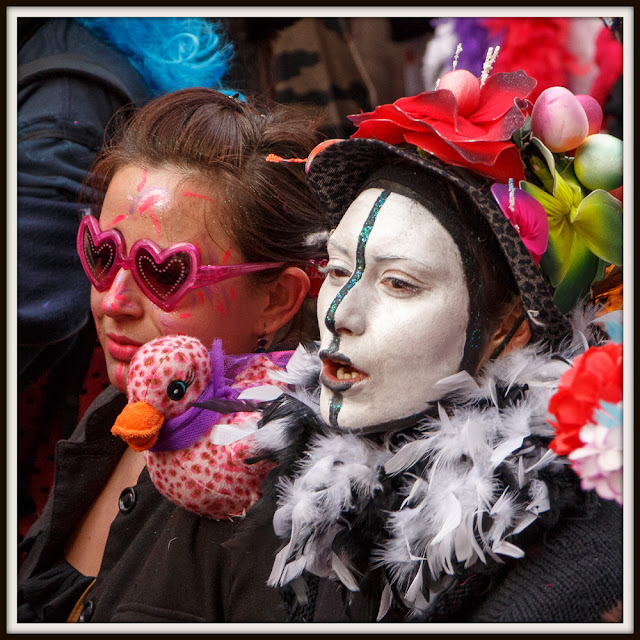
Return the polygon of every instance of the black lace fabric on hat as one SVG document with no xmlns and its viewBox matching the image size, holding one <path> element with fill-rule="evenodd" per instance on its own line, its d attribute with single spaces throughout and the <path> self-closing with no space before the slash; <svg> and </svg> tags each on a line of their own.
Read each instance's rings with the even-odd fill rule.
<svg viewBox="0 0 640 640">
<path fill-rule="evenodd" d="M 504 301 L 516 296 L 518 289 L 492 232 L 480 214 L 474 215 L 475 207 L 467 197 L 457 194 L 453 187 L 444 181 L 427 175 L 422 171 L 403 162 L 398 162 L 387 165 L 373 173 L 358 192 L 371 188 L 385 188 L 416 201 L 429 210 L 451 236 L 460 252 L 470 301 L 466 342 L 460 369 L 475 376 L 484 351 L 484 346 L 495 329 L 495 318 L 498 314 L 499 309 L 487 310 L 488 302 L 484 297 L 487 274 L 481 263 L 483 253 L 486 261 L 488 257 L 496 274 L 500 273 L 503 291 L 507 297 Z"/>
</svg>

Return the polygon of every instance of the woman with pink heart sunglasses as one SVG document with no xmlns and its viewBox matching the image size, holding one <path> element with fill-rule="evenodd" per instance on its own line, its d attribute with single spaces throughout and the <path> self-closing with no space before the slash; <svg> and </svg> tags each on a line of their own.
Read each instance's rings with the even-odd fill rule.
<svg viewBox="0 0 640 640">
<path fill-rule="evenodd" d="M 161 335 L 184 332 L 210 345 L 214 338 L 221 338 L 227 354 L 248 353 L 257 346 L 283 342 L 310 286 L 305 269 L 310 259 L 318 257 L 318 250 L 304 240 L 307 235 L 322 228 L 323 221 L 304 182 L 303 168 L 294 164 L 264 162 L 268 153 L 292 154 L 293 149 L 306 149 L 310 139 L 310 125 L 269 114 L 264 117 L 244 103 L 211 90 L 189 89 L 151 102 L 132 120 L 123 135 L 103 150 L 92 172 L 91 187 L 95 195 L 105 194 L 99 218 L 85 216 L 80 225 L 76 243 L 83 267 L 92 284 L 91 306 L 99 337 L 105 353 L 111 384 L 124 391 L 129 359 L 139 346 Z"/>
<path fill-rule="evenodd" d="M 98 216 L 87 213 L 80 223 L 77 238 L 78 256 L 92 285 L 91 306 L 111 385 L 91 406 L 70 440 L 59 443 L 55 485 L 45 511 L 22 544 L 31 549 L 21 569 L 20 614 L 26 620 L 65 622 L 94 576 L 115 575 L 136 582 L 128 568 L 144 555 L 153 563 L 154 536 L 170 524 L 177 532 L 169 543 L 184 570 L 196 573 L 197 565 L 213 550 L 207 530 L 225 533 L 228 522 L 207 521 L 162 499 L 149 479 L 143 454 L 115 443 L 109 429 L 126 401 L 127 374 L 132 357 L 142 345 L 163 335 L 178 334 L 193 336 L 209 347 L 218 338 L 227 354 L 294 348 L 300 341 L 316 338 L 315 313 L 305 308 L 316 304 L 308 294 L 313 261 L 324 258 L 327 221 L 318 209 L 301 163 L 265 162 L 269 154 L 303 159 L 317 143 L 315 125 L 285 107 L 258 109 L 214 90 L 194 88 L 163 95 L 139 110 L 102 149 L 86 183 L 93 202 L 102 204 Z M 186 613 L 212 606 L 186 594 L 201 593 L 197 582 L 168 596 L 176 599 L 174 608 L 164 619 L 198 620 Z M 163 580 L 173 581 L 176 573 L 159 562 Z M 92 613 L 85 611 L 68 619 L 88 620 Z M 145 591 L 154 586 L 146 584 L 135 587 Z M 146 613 L 140 612 L 139 619 L 151 621 Z"/>
</svg>

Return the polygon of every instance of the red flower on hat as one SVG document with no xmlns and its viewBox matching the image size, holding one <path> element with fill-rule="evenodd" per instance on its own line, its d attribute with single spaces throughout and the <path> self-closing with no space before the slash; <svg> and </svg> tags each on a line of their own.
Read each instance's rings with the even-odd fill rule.
<svg viewBox="0 0 640 640">
<path fill-rule="evenodd" d="M 610 403 L 619 403 L 622 399 L 622 343 L 608 343 L 604 345 L 592 347 L 574 360 L 572 367 L 561 376 L 557 392 L 552 397 L 549 404 L 549 411 L 557 419 L 552 424 L 556 431 L 556 436 L 549 447 L 559 455 L 566 455 L 584 445 L 579 436 L 582 426 L 594 422 L 593 415 L 602 401 Z"/>
<path fill-rule="evenodd" d="M 423 92 L 413 97 L 401 98 L 393 103 L 377 106 L 375 111 L 348 116 L 358 128 L 352 138 L 375 138 L 391 144 L 409 143 L 437 157 L 446 163 L 467 168 L 500 182 L 513 178 L 516 182 L 525 179 L 519 150 L 509 139 L 525 122 L 524 110 L 530 105 L 525 99 L 536 85 L 536 81 L 524 72 L 497 73 L 487 78 L 482 87 L 479 80 L 466 71 L 458 70 L 442 76 L 439 90 Z"/>
</svg>

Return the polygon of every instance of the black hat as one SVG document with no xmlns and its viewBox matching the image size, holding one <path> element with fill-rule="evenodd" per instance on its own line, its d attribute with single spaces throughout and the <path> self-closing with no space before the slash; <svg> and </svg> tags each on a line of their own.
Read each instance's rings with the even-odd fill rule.
<svg viewBox="0 0 640 640">
<path fill-rule="evenodd" d="M 439 176 L 469 197 L 485 220 L 499 243 L 519 289 L 523 305 L 530 323 L 533 339 L 545 340 L 555 347 L 570 333 L 571 328 L 568 320 L 554 304 L 552 294 L 541 272 L 516 231 L 497 205 L 489 190 L 490 182 L 462 168 L 448 165 L 431 156 L 421 156 L 412 148 L 393 145 L 373 138 L 355 138 L 336 142 L 323 149 L 313 158 L 308 168 L 308 179 L 318 198 L 333 224 L 337 225 L 346 210 L 372 175 L 391 163 L 401 161 L 414 167 L 425 174 L 424 191 L 428 190 L 428 176 Z"/>
</svg>

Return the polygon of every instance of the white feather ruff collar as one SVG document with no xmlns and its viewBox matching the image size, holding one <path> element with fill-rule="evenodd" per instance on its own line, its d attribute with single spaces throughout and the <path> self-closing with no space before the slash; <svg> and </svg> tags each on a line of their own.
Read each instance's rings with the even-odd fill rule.
<svg viewBox="0 0 640 640">
<path fill-rule="evenodd" d="M 557 387 L 558 379 L 573 358 L 587 348 L 588 326 L 593 316 L 574 315 L 574 339 L 554 355 L 535 345 L 508 354 L 487 365 L 476 381 L 463 372 L 437 383 L 452 402 L 438 406 L 438 418 L 425 419 L 400 446 L 386 439 L 384 445 L 357 434 L 330 432 L 312 437 L 293 477 L 280 479 L 278 507 L 273 520 L 276 534 L 289 542 L 277 555 L 268 584 L 283 585 L 295 580 L 305 570 L 319 576 L 339 579 L 350 591 L 358 591 L 358 575 L 345 552 L 334 550 L 335 537 L 349 526 L 345 516 L 364 510 L 389 476 L 401 477 L 401 488 L 394 510 L 387 512 L 384 535 L 372 553 L 372 566 L 382 567 L 388 581 L 381 601 L 379 618 L 384 616 L 392 600 L 392 586 L 405 605 L 413 611 L 426 611 L 435 594 L 452 582 L 455 574 L 478 563 L 501 562 L 501 557 L 521 558 L 525 552 L 511 540 L 550 508 L 549 489 L 538 473 L 567 465 L 565 460 L 546 448 L 539 439 L 554 435 L 546 420 L 548 402 Z M 286 441 L 286 419 L 270 421 L 256 433 L 261 450 L 279 450 Z M 520 401 L 502 406 L 501 393 L 526 386 L 527 390 Z M 321 366 L 317 356 L 305 354 L 307 370 Z M 295 395 L 309 406 L 317 408 L 317 397 Z"/>
</svg>

